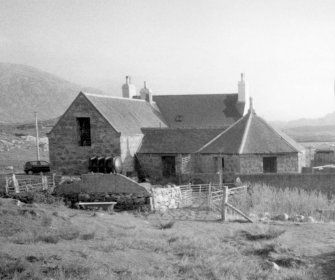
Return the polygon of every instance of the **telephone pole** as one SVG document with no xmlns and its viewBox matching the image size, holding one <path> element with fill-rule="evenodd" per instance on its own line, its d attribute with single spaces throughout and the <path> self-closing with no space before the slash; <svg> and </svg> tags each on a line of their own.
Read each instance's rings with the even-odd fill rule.
<svg viewBox="0 0 335 280">
<path fill-rule="evenodd" d="M 34 112 L 35 116 L 35 120 L 36 136 L 36 144 L 37 158 L 38 162 L 40 160 L 39 149 L 39 138 L 38 127 L 37 112 Z"/>
</svg>

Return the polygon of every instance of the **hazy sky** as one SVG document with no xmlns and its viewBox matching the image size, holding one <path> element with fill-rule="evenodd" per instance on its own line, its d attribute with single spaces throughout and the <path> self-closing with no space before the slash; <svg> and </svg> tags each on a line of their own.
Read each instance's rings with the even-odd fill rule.
<svg viewBox="0 0 335 280">
<path fill-rule="evenodd" d="M 245 71 L 256 112 L 268 120 L 287 120 L 305 117 L 319 117 L 334 111 L 335 45 L 335 1 L 291 0 L 229 0 L 111 0 L 107 1 L 89 0 L 38 0 L 0 0 L 0 62 L 10 62 L 30 65 L 57 75 L 70 81 L 86 86 L 97 87 L 113 95 L 121 95 L 121 86 L 128 73 L 139 91 L 145 79 L 155 94 L 222 93 L 237 92 L 237 82 L 241 73 Z"/>
</svg>

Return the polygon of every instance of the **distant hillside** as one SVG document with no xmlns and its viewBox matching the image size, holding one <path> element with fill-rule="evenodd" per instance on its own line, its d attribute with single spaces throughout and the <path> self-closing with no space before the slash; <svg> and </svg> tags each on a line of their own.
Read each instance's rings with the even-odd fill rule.
<svg viewBox="0 0 335 280">
<path fill-rule="evenodd" d="M 328 125 L 326 126 L 305 126 L 297 127 L 282 129 L 284 132 L 294 139 L 299 142 L 335 142 L 335 125 Z"/>
<path fill-rule="evenodd" d="M 300 127 L 306 127 L 331 126 L 335 126 L 335 110 L 334 112 L 327 114 L 323 117 L 314 119 L 303 118 L 286 122 L 280 121 L 276 121 L 270 122 L 274 125 L 279 128 L 284 129 Z"/>
<path fill-rule="evenodd" d="M 47 120 L 59 117 L 71 103 L 76 95 L 81 91 L 88 91 L 98 93 L 102 93 L 100 90 L 85 88 L 57 77 L 53 75 L 29 66 L 14 64 L 0 63 L 0 123 L 22 123 L 34 121 L 34 111 L 38 112 L 39 120 Z"/>
</svg>

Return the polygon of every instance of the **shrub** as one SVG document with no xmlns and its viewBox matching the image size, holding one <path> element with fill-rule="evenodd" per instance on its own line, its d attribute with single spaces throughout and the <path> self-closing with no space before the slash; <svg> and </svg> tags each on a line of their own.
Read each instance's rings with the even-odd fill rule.
<svg viewBox="0 0 335 280">
<path fill-rule="evenodd" d="M 173 219 L 171 220 L 165 221 L 161 220 L 159 221 L 158 228 L 161 229 L 168 229 L 172 228 L 175 222 Z"/>
<path fill-rule="evenodd" d="M 89 240 L 94 239 L 95 235 L 95 232 L 90 232 L 92 233 L 85 233 L 80 235 L 80 239 L 83 240 Z"/>
</svg>

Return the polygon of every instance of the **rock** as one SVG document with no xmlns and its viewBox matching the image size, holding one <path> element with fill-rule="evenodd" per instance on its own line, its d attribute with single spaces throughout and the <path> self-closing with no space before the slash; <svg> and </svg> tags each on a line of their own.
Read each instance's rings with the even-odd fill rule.
<svg viewBox="0 0 335 280">
<path fill-rule="evenodd" d="M 305 222 L 314 223 L 316 222 L 314 218 L 311 216 L 307 216 L 309 217 L 305 218 Z"/>
<path fill-rule="evenodd" d="M 273 217 L 272 216 L 272 220 L 283 221 L 287 221 L 289 217 L 288 214 L 284 213 Z"/>
<path fill-rule="evenodd" d="M 257 217 L 259 216 L 253 213 L 250 213 L 249 216 L 250 219 L 254 220 L 258 220 L 259 217 Z"/>
<path fill-rule="evenodd" d="M 262 268 L 266 270 L 274 270 L 279 271 L 280 269 L 280 267 L 274 262 L 269 261 L 265 261 L 262 265 Z"/>
<path fill-rule="evenodd" d="M 280 268 L 275 262 L 271 262 L 273 267 L 272 267 L 274 270 L 279 271 L 280 269 Z"/>
<path fill-rule="evenodd" d="M 305 218 L 303 215 L 296 215 L 292 216 L 289 220 L 293 221 L 294 222 L 303 222 Z"/>
</svg>

